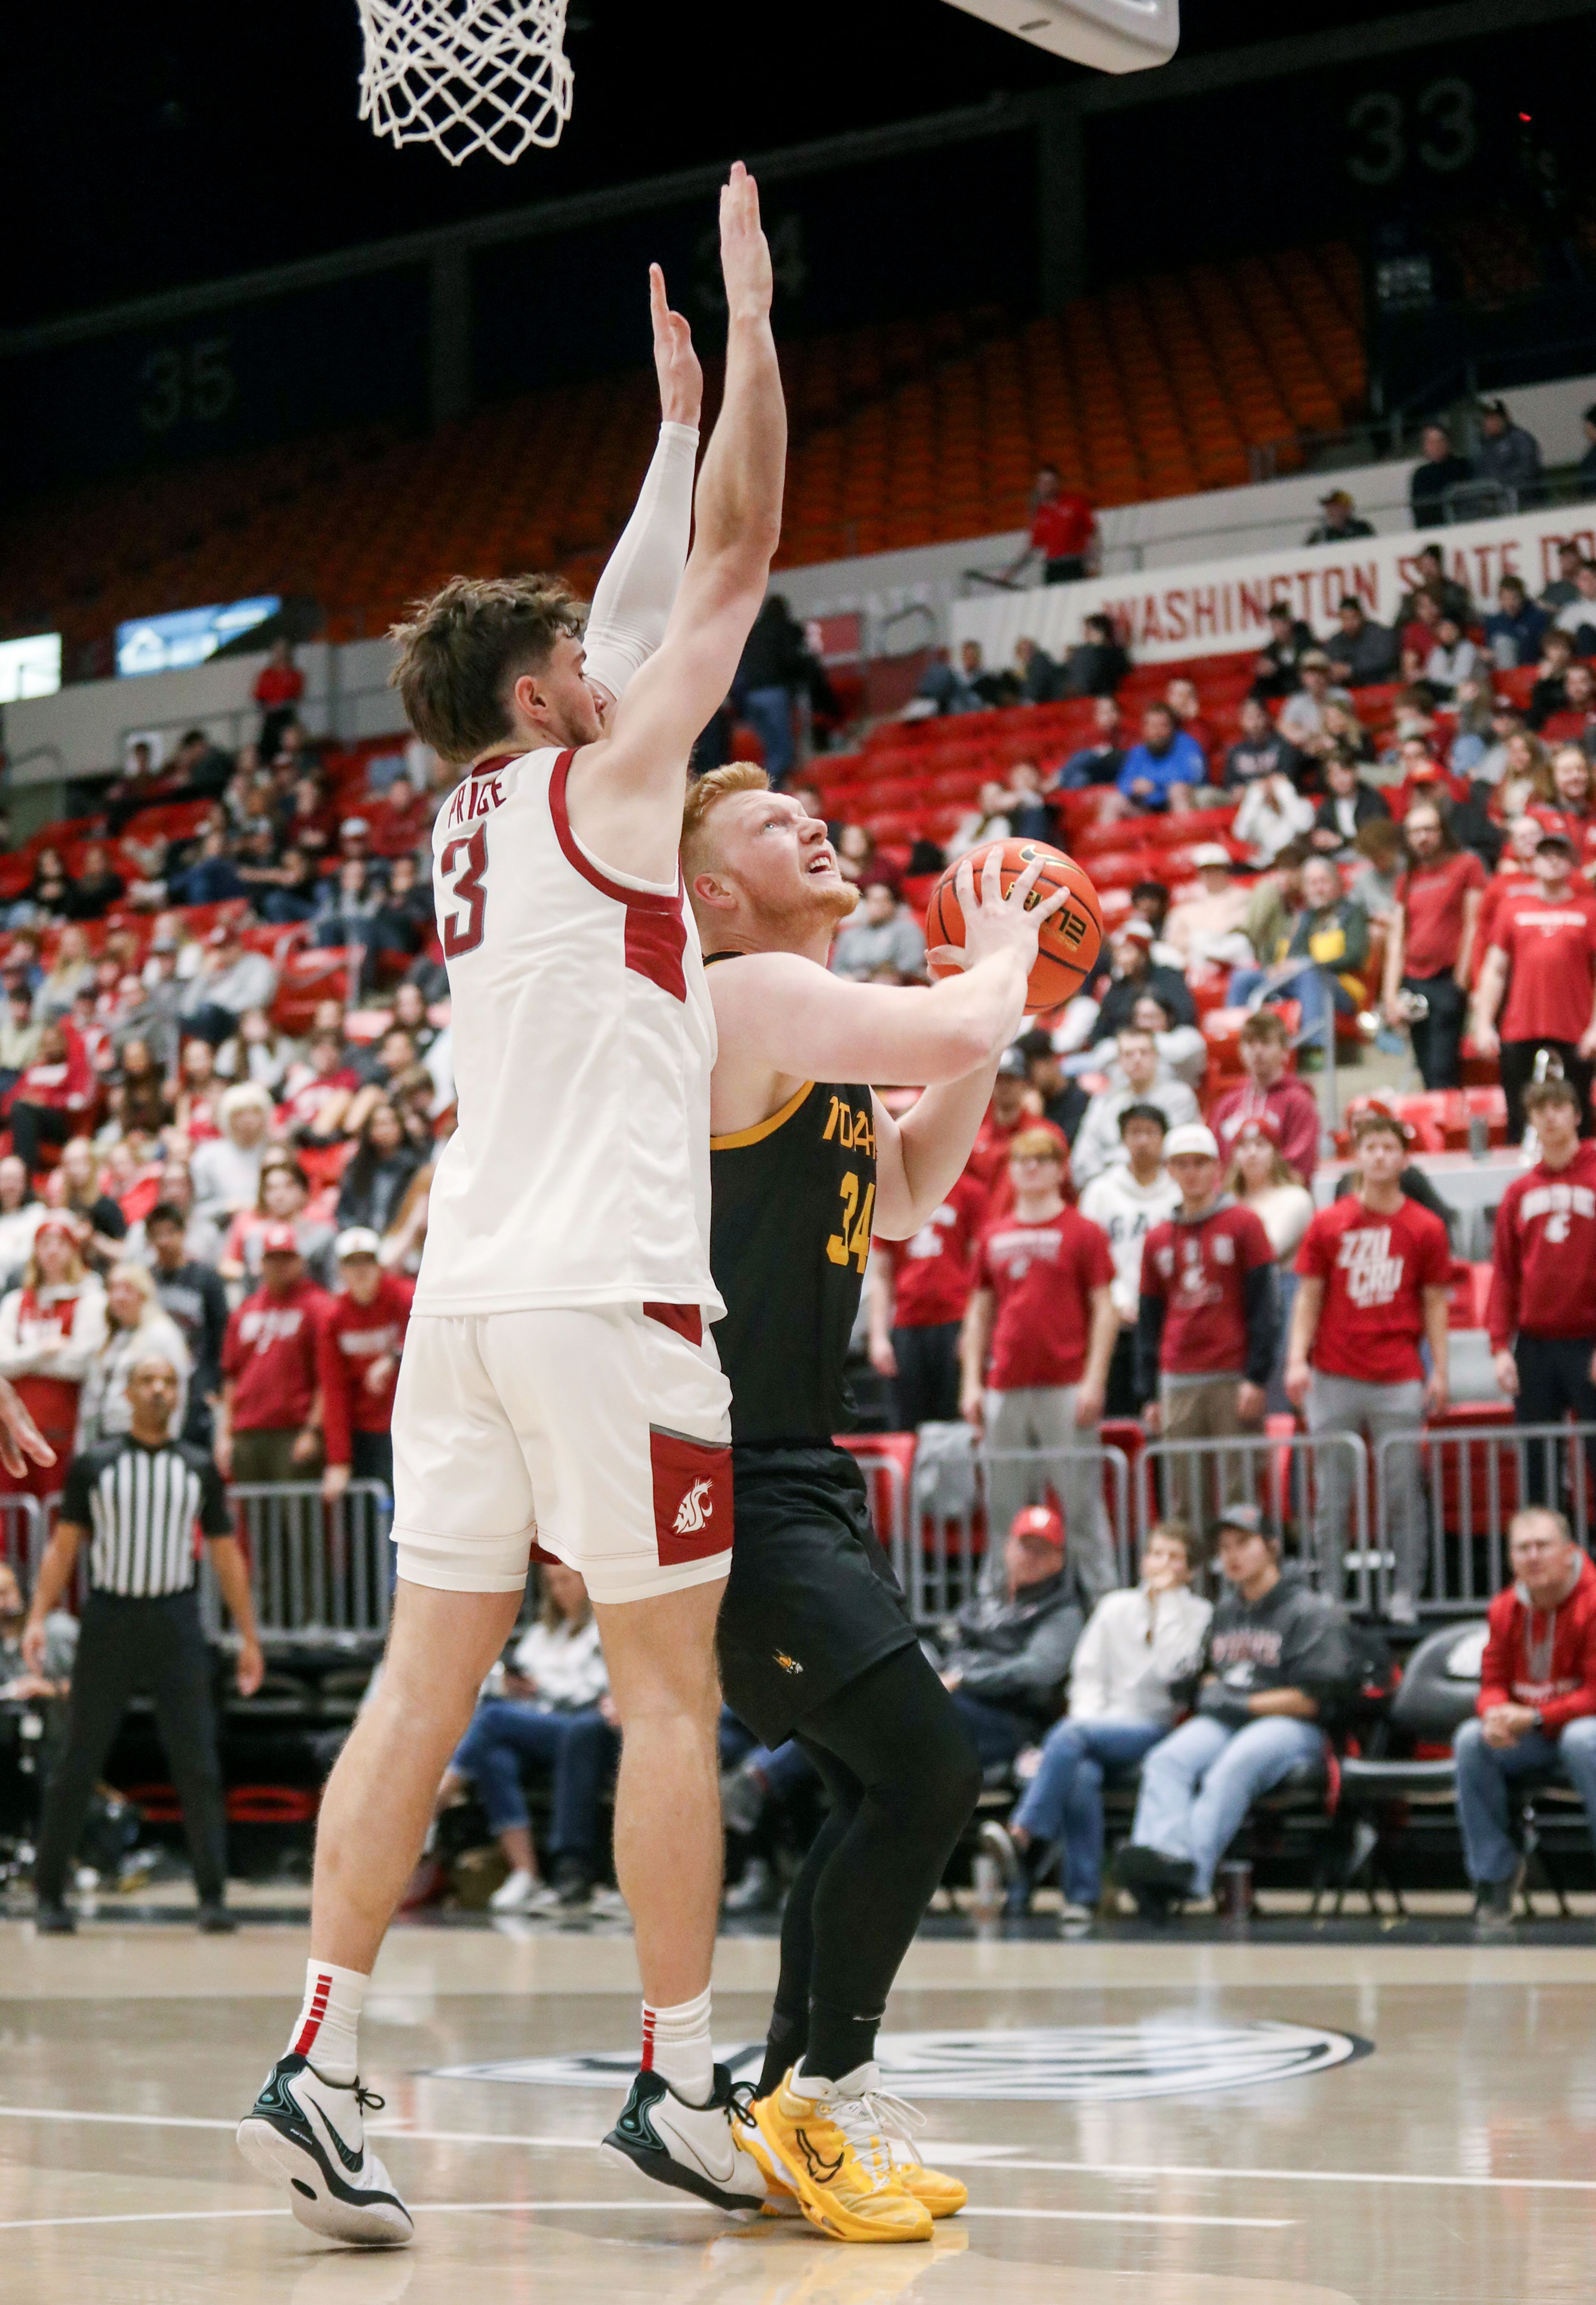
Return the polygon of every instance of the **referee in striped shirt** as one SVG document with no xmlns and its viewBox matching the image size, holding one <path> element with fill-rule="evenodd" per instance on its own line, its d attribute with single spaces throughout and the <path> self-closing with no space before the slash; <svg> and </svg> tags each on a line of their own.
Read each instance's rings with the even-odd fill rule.
<svg viewBox="0 0 1596 2305">
<path fill-rule="evenodd" d="M 46 1619 L 70 1588 L 80 1546 L 87 1540 L 89 1584 L 73 1673 L 65 1744 L 46 1791 L 36 1867 L 37 1927 L 43 1934 L 71 1934 L 76 1921 L 64 1900 L 68 1875 L 96 1783 L 135 1688 L 148 1686 L 183 1815 L 200 1901 L 199 1926 L 210 1934 L 235 1926 L 225 1908 L 225 1818 L 209 1650 L 200 1618 L 193 1533 L 196 1522 L 211 1545 L 212 1563 L 241 1641 L 235 1680 L 245 1697 L 259 1688 L 264 1673 L 246 1563 L 235 1536 L 222 1476 L 207 1451 L 170 1436 L 181 1387 L 170 1361 L 154 1351 L 136 1361 L 126 1381 L 132 1429 L 72 1459 L 58 1520 L 38 1573 L 21 1647 L 29 1663 L 43 1646 Z"/>
</svg>

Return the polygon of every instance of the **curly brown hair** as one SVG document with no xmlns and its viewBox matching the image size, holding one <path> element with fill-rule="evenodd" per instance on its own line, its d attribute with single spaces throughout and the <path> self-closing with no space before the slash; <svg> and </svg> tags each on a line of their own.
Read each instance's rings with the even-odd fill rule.
<svg viewBox="0 0 1596 2305">
<path fill-rule="evenodd" d="M 447 762 L 464 764 L 512 736 L 508 692 L 522 674 L 542 672 L 560 635 L 580 636 L 586 610 L 567 584 L 557 575 L 533 574 L 514 578 L 485 579 L 453 578 L 388 634 L 399 652 L 389 682 L 400 691 L 410 727 Z"/>
</svg>

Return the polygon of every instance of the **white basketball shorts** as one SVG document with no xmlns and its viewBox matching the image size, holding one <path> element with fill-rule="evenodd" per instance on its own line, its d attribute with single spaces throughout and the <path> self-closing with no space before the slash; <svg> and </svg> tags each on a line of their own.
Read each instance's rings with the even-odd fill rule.
<svg viewBox="0 0 1596 2305">
<path fill-rule="evenodd" d="M 404 1580 L 451 1591 L 519 1592 L 532 1557 L 552 1558 L 580 1572 L 597 1604 L 640 1600 L 726 1577 L 734 1533 L 728 1383 L 698 1306 L 629 1305 L 412 1317 L 406 1333 L 393 1419 L 397 1572 Z"/>
</svg>

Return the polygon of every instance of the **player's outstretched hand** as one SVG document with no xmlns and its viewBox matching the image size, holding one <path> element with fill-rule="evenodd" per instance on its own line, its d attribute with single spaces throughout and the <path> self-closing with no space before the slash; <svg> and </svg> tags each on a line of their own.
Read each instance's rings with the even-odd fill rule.
<svg viewBox="0 0 1596 2305">
<path fill-rule="evenodd" d="M 1068 901 L 1069 890 L 1062 887 L 1040 900 L 1033 893 L 1045 860 L 1035 858 L 1004 892 L 1002 885 L 1002 843 L 994 842 L 989 849 L 978 884 L 972 858 L 962 859 L 955 874 L 955 891 L 965 927 L 963 947 L 940 947 L 929 957 L 967 969 L 998 952 L 1014 955 L 1027 976 L 1037 957 L 1039 932 L 1044 921 Z"/>
<path fill-rule="evenodd" d="M 662 268 L 657 264 L 649 264 L 649 289 L 654 353 L 663 421 L 698 426 L 702 399 L 702 374 L 687 319 L 669 307 Z"/>
<path fill-rule="evenodd" d="M 742 161 L 734 162 L 720 196 L 720 225 L 722 266 L 730 319 L 760 319 L 769 315 L 773 293 L 773 273 L 769 250 L 760 225 L 758 186 Z"/>
<path fill-rule="evenodd" d="M 27 1457 L 44 1467 L 56 1463 L 55 1453 L 38 1429 L 27 1408 L 8 1382 L 0 1378 L 0 1461 L 14 1478 L 24 1477 L 28 1470 Z"/>
</svg>

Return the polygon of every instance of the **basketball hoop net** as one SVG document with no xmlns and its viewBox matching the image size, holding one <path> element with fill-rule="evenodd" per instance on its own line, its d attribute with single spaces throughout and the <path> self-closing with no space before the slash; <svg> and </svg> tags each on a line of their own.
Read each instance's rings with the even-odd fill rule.
<svg viewBox="0 0 1596 2305">
<path fill-rule="evenodd" d="M 366 53 L 361 84 L 360 116 L 396 144 L 432 142 L 454 166 L 481 150 L 509 166 L 531 145 L 556 145 L 572 109 L 573 73 L 563 50 L 567 0 L 357 0 Z"/>
</svg>

